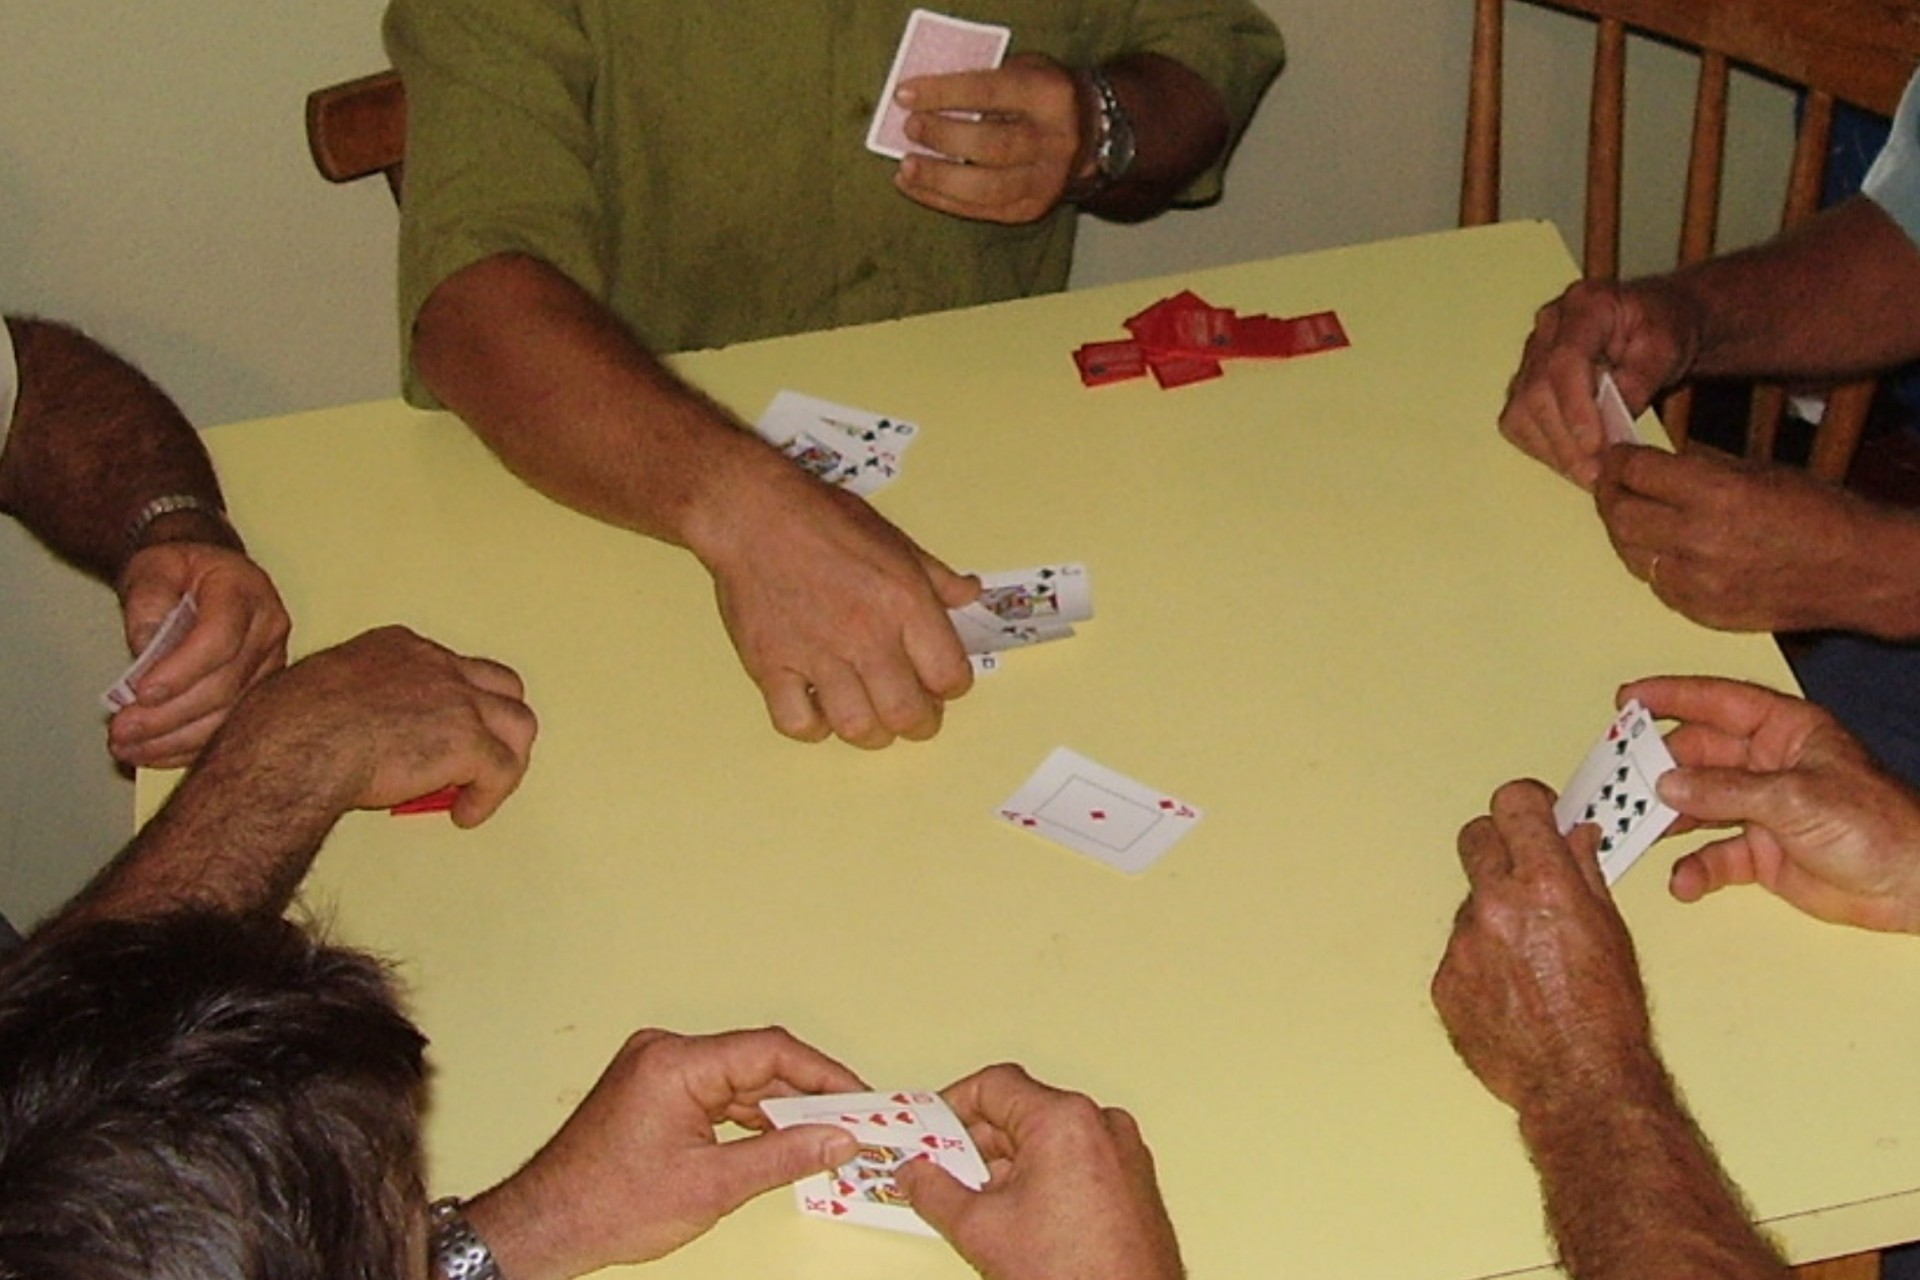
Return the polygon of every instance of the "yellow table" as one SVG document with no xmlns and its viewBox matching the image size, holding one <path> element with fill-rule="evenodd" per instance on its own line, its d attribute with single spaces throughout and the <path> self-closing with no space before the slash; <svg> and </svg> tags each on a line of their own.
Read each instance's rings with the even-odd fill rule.
<svg viewBox="0 0 1920 1280">
<path fill-rule="evenodd" d="M 350 816 L 322 858 L 308 895 L 348 939 L 400 958 L 437 1065 L 430 1129 L 434 1190 L 468 1193 L 513 1169 L 565 1116 L 629 1029 L 648 1024 L 700 1031 L 779 1021 L 883 1086 L 936 1085 L 1003 1058 L 1137 1112 L 1145 1127 L 1195 1276 L 1484 1277 L 1547 1264 L 1535 1187 L 1509 1116 L 1459 1067 L 1429 1006 L 1426 987 L 1462 889 L 1453 838 L 1501 780 L 1528 773 L 1561 783 L 1609 717 L 1616 684 L 1652 672 L 1723 672 L 1784 686 L 1790 677 L 1768 640 L 1704 632 L 1664 610 L 1616 564 L 1587 498 L 1498 439 L 1492 423 L 1533 309 L 1575 273 L 1549 227 L 1517 224 L 1329 252 L 692 356 L 681 368 L 750 419 L 783 387 L 902 415 L 924 428 L 879 508 L 955 565 L 993 570 L 1077 558 L 1092 567 L 1098 616 L 1072 640 L 1018 653 L 951 710 L 940 738 L 872 754 L 778 739 L 725 641 L 704 575 L 689 557 L 565 512 L 515 483 L 456 421 L 383 402 L 209 432 L 240 525 L 285 592 L 305 650 L 392 619 L 521 669 L 544 726 L 530 777 L 508 809 L 476 834 L 435 819 Z M 1818 926 L 1752 891 L 1684 909 L 1665 898 L 1662 848 L 1621 884 L 1671 1063 L 1737 1179 L 1798 1258 L 1829 1255 L 1920 1234 L 1920 963 L 1911 943 Z M 1181 285 L 1243 312 L 1339 311 L 1354 344 L 1347 352 L 1231 367 L 1223 379 L 1166 393 L 1147 382 L 1083 389 L 1068 354 Z M 1203 806 L 1206 820 L 1151 872 L 1134 879 L 993 821 L 994 808 L 1059 744 Z M 940 1244 L 802 1220 L 781 1194 L 754 1203 L 650 1275 L 856 1280 L 969 1274 Z"/>
</svg>

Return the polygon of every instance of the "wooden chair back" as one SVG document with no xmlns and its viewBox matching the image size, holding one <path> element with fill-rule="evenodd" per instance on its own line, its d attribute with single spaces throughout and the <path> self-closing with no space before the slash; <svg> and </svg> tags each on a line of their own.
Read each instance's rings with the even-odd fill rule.
<svg viewBox="0 0 1920 1280">
<path fill-rule="evenodd" d="M 1524 0 L 1551 9 L 1591 17 L 1597 25 L 1589 124 L 1583 268 L 1586 278 L 1616 278 L 1619 263 L 1627 34 L 1642 34 L 1698 52 L 1699 68 L 1678 262 L 1691 265 L 1712 255 L 1720 209 L 1730 68 L 1740 66 L 1806 90 L 1781 225 L 1791 228 L 1817 211 L 1835 102 L 1844 102 L 1890 116 L 1920 56 L 1920 0 Z M 1502 58 L 1505 0 L 1477 0 L 1460 225 L 1479 225 L 1497 220 L 1500 206 Z M 1862 433 L 1875 385 L 1868 380 L 1831 389 L 1807 467 L 1829 481 L 1844 478 Z M 1748 457 L 1772 459 L 1787 399 L 1784 388 L 1763 384 L 1754 393 L 1745 440 Z M 1668 396 L 1661 415 L 1677 448 L 1686 444 L 1692 397 L 1685 389 Z"/>
<path fill-rule="evenodd" d="M 309 94 L 306 105 L 306 129 L 311 154 L 321 175 L 336 183 L 352 181 L 377 173 L 383 174 L 397 203 L 401 195 L 406 137 L 406 96 L 398 73 L 389 70 L 316 90 Z"/>
</svg>

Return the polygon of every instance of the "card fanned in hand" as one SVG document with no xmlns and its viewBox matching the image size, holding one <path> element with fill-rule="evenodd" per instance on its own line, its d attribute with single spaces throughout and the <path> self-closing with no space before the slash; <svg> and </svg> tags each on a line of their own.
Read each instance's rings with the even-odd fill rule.
<svg viewBox="0 0 1920 1280">
<path fill-rule="evenodd" d="M 1601 827 L 1600 864 L 1606 882 L 1613 885 L 1677 819 L 1677 813 L 1658 799 L 1654 789 L 1660 776 L 1677 766 L 1650 714 L 1636 701 L 1630 701 L 1618 714 L 1570 780 L 1553 807 L 1558 827 L 1564 836 L 1583 823 Z"/>
<path fill-rule="evenodd" d="M 931 1159 L 964 1184 L 977 1190 L 989 1180 L 989 1172 L 966 1130 L 942 1098 L 930 1091 L 898 1091 L 774 1098 L 763 1101 L 759 1108 L 778 1129 L 807 1124 L 830 1124 L 851 1134 L 861 1145 L 854 1159 L 836 1170 L 807 1177 L 794 1184 L 796 1204 L 802 1214 L 824 1220 L 932 1236 L 937 1234 L 910 1206 L 894 1182 L 894 1170 L 917 1157 Z"/>
</svg>

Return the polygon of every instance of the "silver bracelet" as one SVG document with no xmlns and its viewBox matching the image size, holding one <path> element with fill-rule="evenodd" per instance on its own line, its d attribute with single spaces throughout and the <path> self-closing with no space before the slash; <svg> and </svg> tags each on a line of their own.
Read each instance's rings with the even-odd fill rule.
<svg viewBox="0 0 1920 1280">
<path fill-rule="evenodd" d="M 489 1248 L 476 1232 L 462 1211 L 463 1205 L 459 1198 L 449 1197 L 435 1201 L 430 1208 L 429 1254 L 434 1275 L 440 1280 L 505 1280 Z"/>
<path fill-rule="evenodd" d="M 197 512 L 208 516 L 217 522 L 231 535 L 233 531 L 224 511 L 218 504 L 192 494 L 178 493 L 159 496 L 143 504 L 129 523 L 127 534 L 129 553 L 140 549 L 142 539 L 150 526 L 161 517 L 178 512 Z"/>
</svg>

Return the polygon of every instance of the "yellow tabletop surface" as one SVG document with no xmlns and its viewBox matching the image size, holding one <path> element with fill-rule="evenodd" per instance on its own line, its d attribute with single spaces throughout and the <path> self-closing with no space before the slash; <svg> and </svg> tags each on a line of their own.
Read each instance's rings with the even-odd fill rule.
<svg viewBox="0 0 1920 1280">
<path fill-rule="evenodd" d="M 937 740 L 875 752 L 781 740 L 729 647 L 702 570 L 686 554 L 592 522 L 525 490 L 455 419 L 379 402 L 208 432 L 238 522 L 287 597 L 302 652 L 391 620 L 520 669 L 543 728 L 526 784 L 496 820 L 469 834 L 438 818 L 349 815 L 322 856 L 306 896 L 344 938 L 398 959 L 436 1066 L 429 1129 L 433 1191 L 469 1194 L 510 1171 L 560 1123 L 629 1030 L 784 1024 L 882 1087 L 933 1086 L 1004 1059 L 1134 1111 L 1146 1130 L 1195 1277 L 1484 1277 L 1548 1264 L 1535 1185 L 1510 1117 L 1455 1060 L 1426 990 L 1463 888 L 1454 835 L 1508 777 L 1564 781 L 1609 719 L 1617 684 L 1646 673 L 1702 671 L 1792 686 L 1770 639 L 1713 634 L 1668 612 L 1616 562 L 1588 497 L 1500 440 L 1493 423 L 1533 310 L 1575 275 L 1559 236 L 1544 224 L 1513 224 L 1332 251 L 688 356 L 679 368 L 749 420 L 783 387 L 904 417 L 922 430 L 878 508 L 953 565 L 987 571 L 1078 559 L 1091 568 L 1097 616 L 1069 640 L 1015 653 L 952 708 Z M 1816 925 L 1753 889 L 1682 908 L 1664 895 L 1665 844 L 1620 884 L 1669 1062 L 1755 1209 L 1797 1257 L 1825 1256 L 1920 1234 L 1920 967 L 1911 942 Z M 1168 392 L 1147 381 L 1083 388 L 1069 353 L 1180 286 L 1245 313 L 1339 312 L 1352 348 L 1300 359 L 1230 364 L 1225 378 Z M 1202 807 L 1206 818 L 1164 860 L 1136 878 L 994 821 L 993 810 L 1060 744 Z M 941 1243 L 801 1219 L 784 1192 L 754 1202 L 649 1275 L 855 1280 L 971 1274 Z"/>
</svg>

